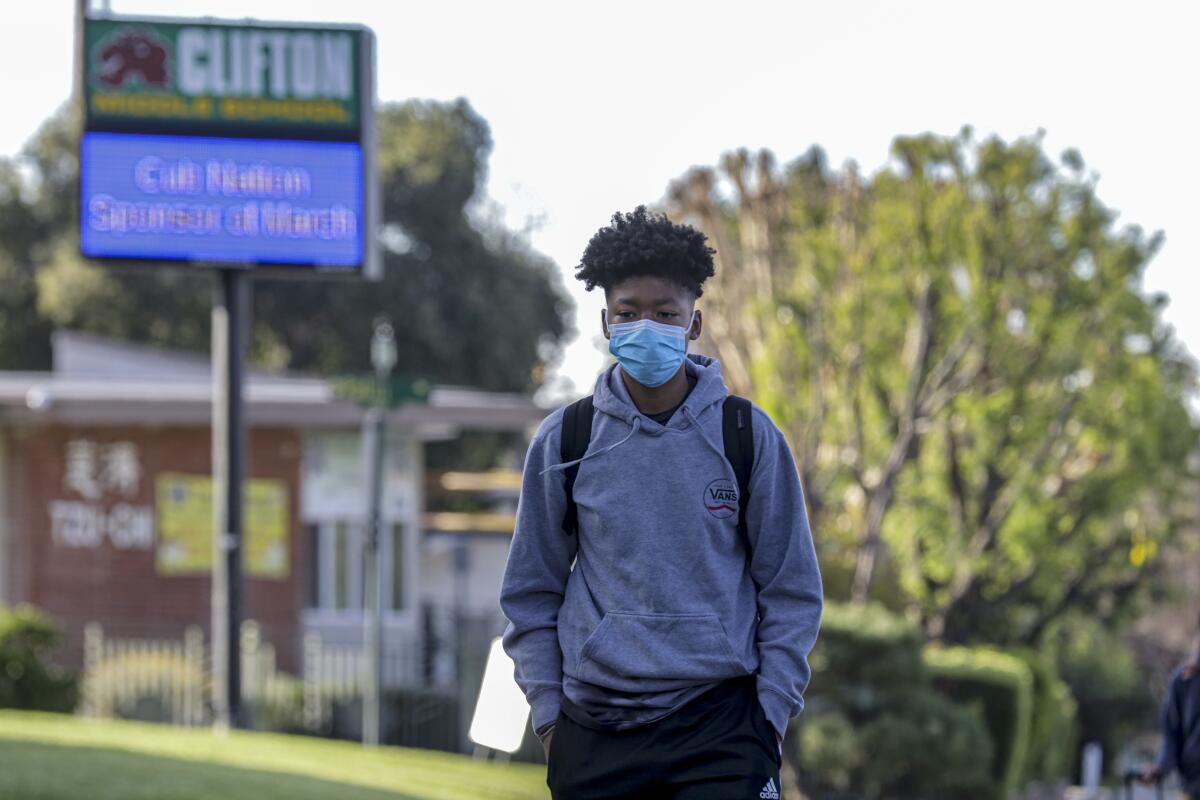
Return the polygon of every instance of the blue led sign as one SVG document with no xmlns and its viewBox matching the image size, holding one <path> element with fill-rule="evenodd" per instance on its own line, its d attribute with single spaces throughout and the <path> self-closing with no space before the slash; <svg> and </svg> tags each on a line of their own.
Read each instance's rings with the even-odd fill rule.
<svg viewBox="0 0 1200 800">
<path fill-rule="evenodd" d="M 361 268 L 364 258 L 364 198 L 362 149 L 356 142 L 248 139 L 85 132 L 81 145 L 81 249 L 87 257 L 240 264 L 276 264 L 349 269 Z"/>
</svg>

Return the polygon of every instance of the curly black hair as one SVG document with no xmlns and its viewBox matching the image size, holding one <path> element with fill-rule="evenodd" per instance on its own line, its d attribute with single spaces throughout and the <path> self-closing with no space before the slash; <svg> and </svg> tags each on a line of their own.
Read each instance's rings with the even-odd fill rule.
<svg viewBox="0 0 1200 800">
<path fill-rule="evenodd" d="M 643 204 L 629 214 L 615 213 L 610 226 L 601 228 L 589 241 L 574 277 L 585 282 L 588 292 L 598 285 L 607 292 L 615 285 L 631 277 L 646 276 L 660 277 L 681 285 L 697 298 L 702 295 L 704 281 L 714 275 L 713 250 L 702 233 L 691 226 L 673 223 L 664 215 L 650 213 Z"/>
</svg>

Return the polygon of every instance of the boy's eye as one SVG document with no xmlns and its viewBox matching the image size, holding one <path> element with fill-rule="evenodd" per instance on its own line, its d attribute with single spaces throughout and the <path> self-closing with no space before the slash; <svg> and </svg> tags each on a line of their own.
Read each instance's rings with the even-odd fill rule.
<svg viewBox="0 0 1200 800">
<path fill-rule="evenodd" d="M 659 312 L 658 315 L 661 318 L 667 319 L 672 318 L 679 315 L 674 312 Z"/>
</svg>

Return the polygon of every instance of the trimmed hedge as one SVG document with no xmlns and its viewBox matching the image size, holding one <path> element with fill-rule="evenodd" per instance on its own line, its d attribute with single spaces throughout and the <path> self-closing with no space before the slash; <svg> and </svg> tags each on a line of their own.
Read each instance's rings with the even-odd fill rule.
<svg viewBox="0 0 1200 800">
<path fill-rule="evenodd" d="M 993 745 L 979 711 L 959 706 L 934 691 L 922 657 L 923 638 L 918 628 L 879 605 L 859 607 L 830 603 L 826 607 L 820 636 L 810 658 L 814 673 L 797 733 L 786 740 L 798 747 L 803 784 L 812 795 L 921 800 L 991 800 L 998 797 L 999 782 L 990 777 Z"/>
<path fill-rule="evenodd" d="M 977 711 L 954 703 L 933 691 L 916 691 L 892 713 L 880 716 L 863 727 L 860 738 L 865 761 L 862 779 L 868 796 L 882 798 L 937 798 L 941 800 L 978 800 L 997 797 L 996 783 L 989 774 L 994 745 Z"/>
<path fill-rule="evenodd" d="M 1077 735 L 1103 744 L 1106 764 L 1117 764 L 1116 754 L 1141 730 L 1152 729 L 1156 726 L 1155 712 L 1158 706 L 1150 690 L 1150 685 L 1132 650 L 1120 637 L 1105 629 L 1101 623 L 1084 617 L 1073 617 L 1062 621 L 1050 629 L 1044 643 L 1045 653 L 1055 660 L 1057 670 L 1071 690 L 1078 704 Z M 1077 750 L 1073 763 L 1079 763 Z"/>
<path fill-rule="evenodd" d="M 1030 746 L 1031 750 L 1025 776 L 1027 780 L 1054 783 L 1072 779 L 1078 742 L 1077 718 L 1078 705 L 1069 686 L 1059 675 L 1052 659 L 1047 654 L 1026 649 L 1009 651 L 1022 660 L 1032 669 L 1034 702 Z"/>
<path fill-rule="evenodd" d="M 1004 797 L 1011 796 L 1022 785 L 1030 752 L 1033 732 L 1034 675 L 1031 669 L 1022 659 L 990 648 L 949 647 L 929 646 L 924 651 L 925 663 L 932 676 L 934 688 L 956 703 L 980 708 L 995 745 L 991 766 L 991 775 L 1002 785 Z"/>
<path fill-rule="evenodd" d="M 19 606 L 10 610 L 0 606 L 0 708 L 68 712 L 74 710 L 78 695 L 76 677 L 64 671 L 53 662 L 53 655 L 61 643 L 61 635 L 54 621 L 48 616 L 30 606 Z"/>
<path fill-rule="evenodd" d="M 818 641 L 810 657 L 813 678 L 806 696 L 838 708 L 854 723 L 859 723 L 902 701 L 912 688 L 927 682 L 921 654 L 923 637 L 917 628 L 880 605 L 856 606 L 828 602 L 824 611 Z"/>
</svg>

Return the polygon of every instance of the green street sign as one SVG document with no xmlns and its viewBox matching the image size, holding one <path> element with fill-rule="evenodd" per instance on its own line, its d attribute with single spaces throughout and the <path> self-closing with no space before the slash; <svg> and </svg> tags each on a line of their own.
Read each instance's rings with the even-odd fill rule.
<svg viewBox="0 0 1200 800">
<path fill-rule="evenodd" d="M 329 382 L 336 397 L 354 402 L 366 407 L 376 406 L 379 402 L 377 398 L 378 386 L 377 379 L 373 376 L 352 375 L 332 378 Z M 385 399 L 386 407 L 393 408 L 409 403 L 426 402 L 432 386 L 427 379 L 398 376 L 390 379 L 387 384 L 388 395 Z"/>
<path fill-rule="evenodd" d="M 88 129 L 177 125 L 191 134 L 272 135 L 300 132 L 349 139 L 357 138 L 361 129 L 360 98 L 366 29 L 353 27 L 311 27 L 156 20 L 151 18 L 88 18 L 85 22 L 84 95 Z"/>
</svg>

